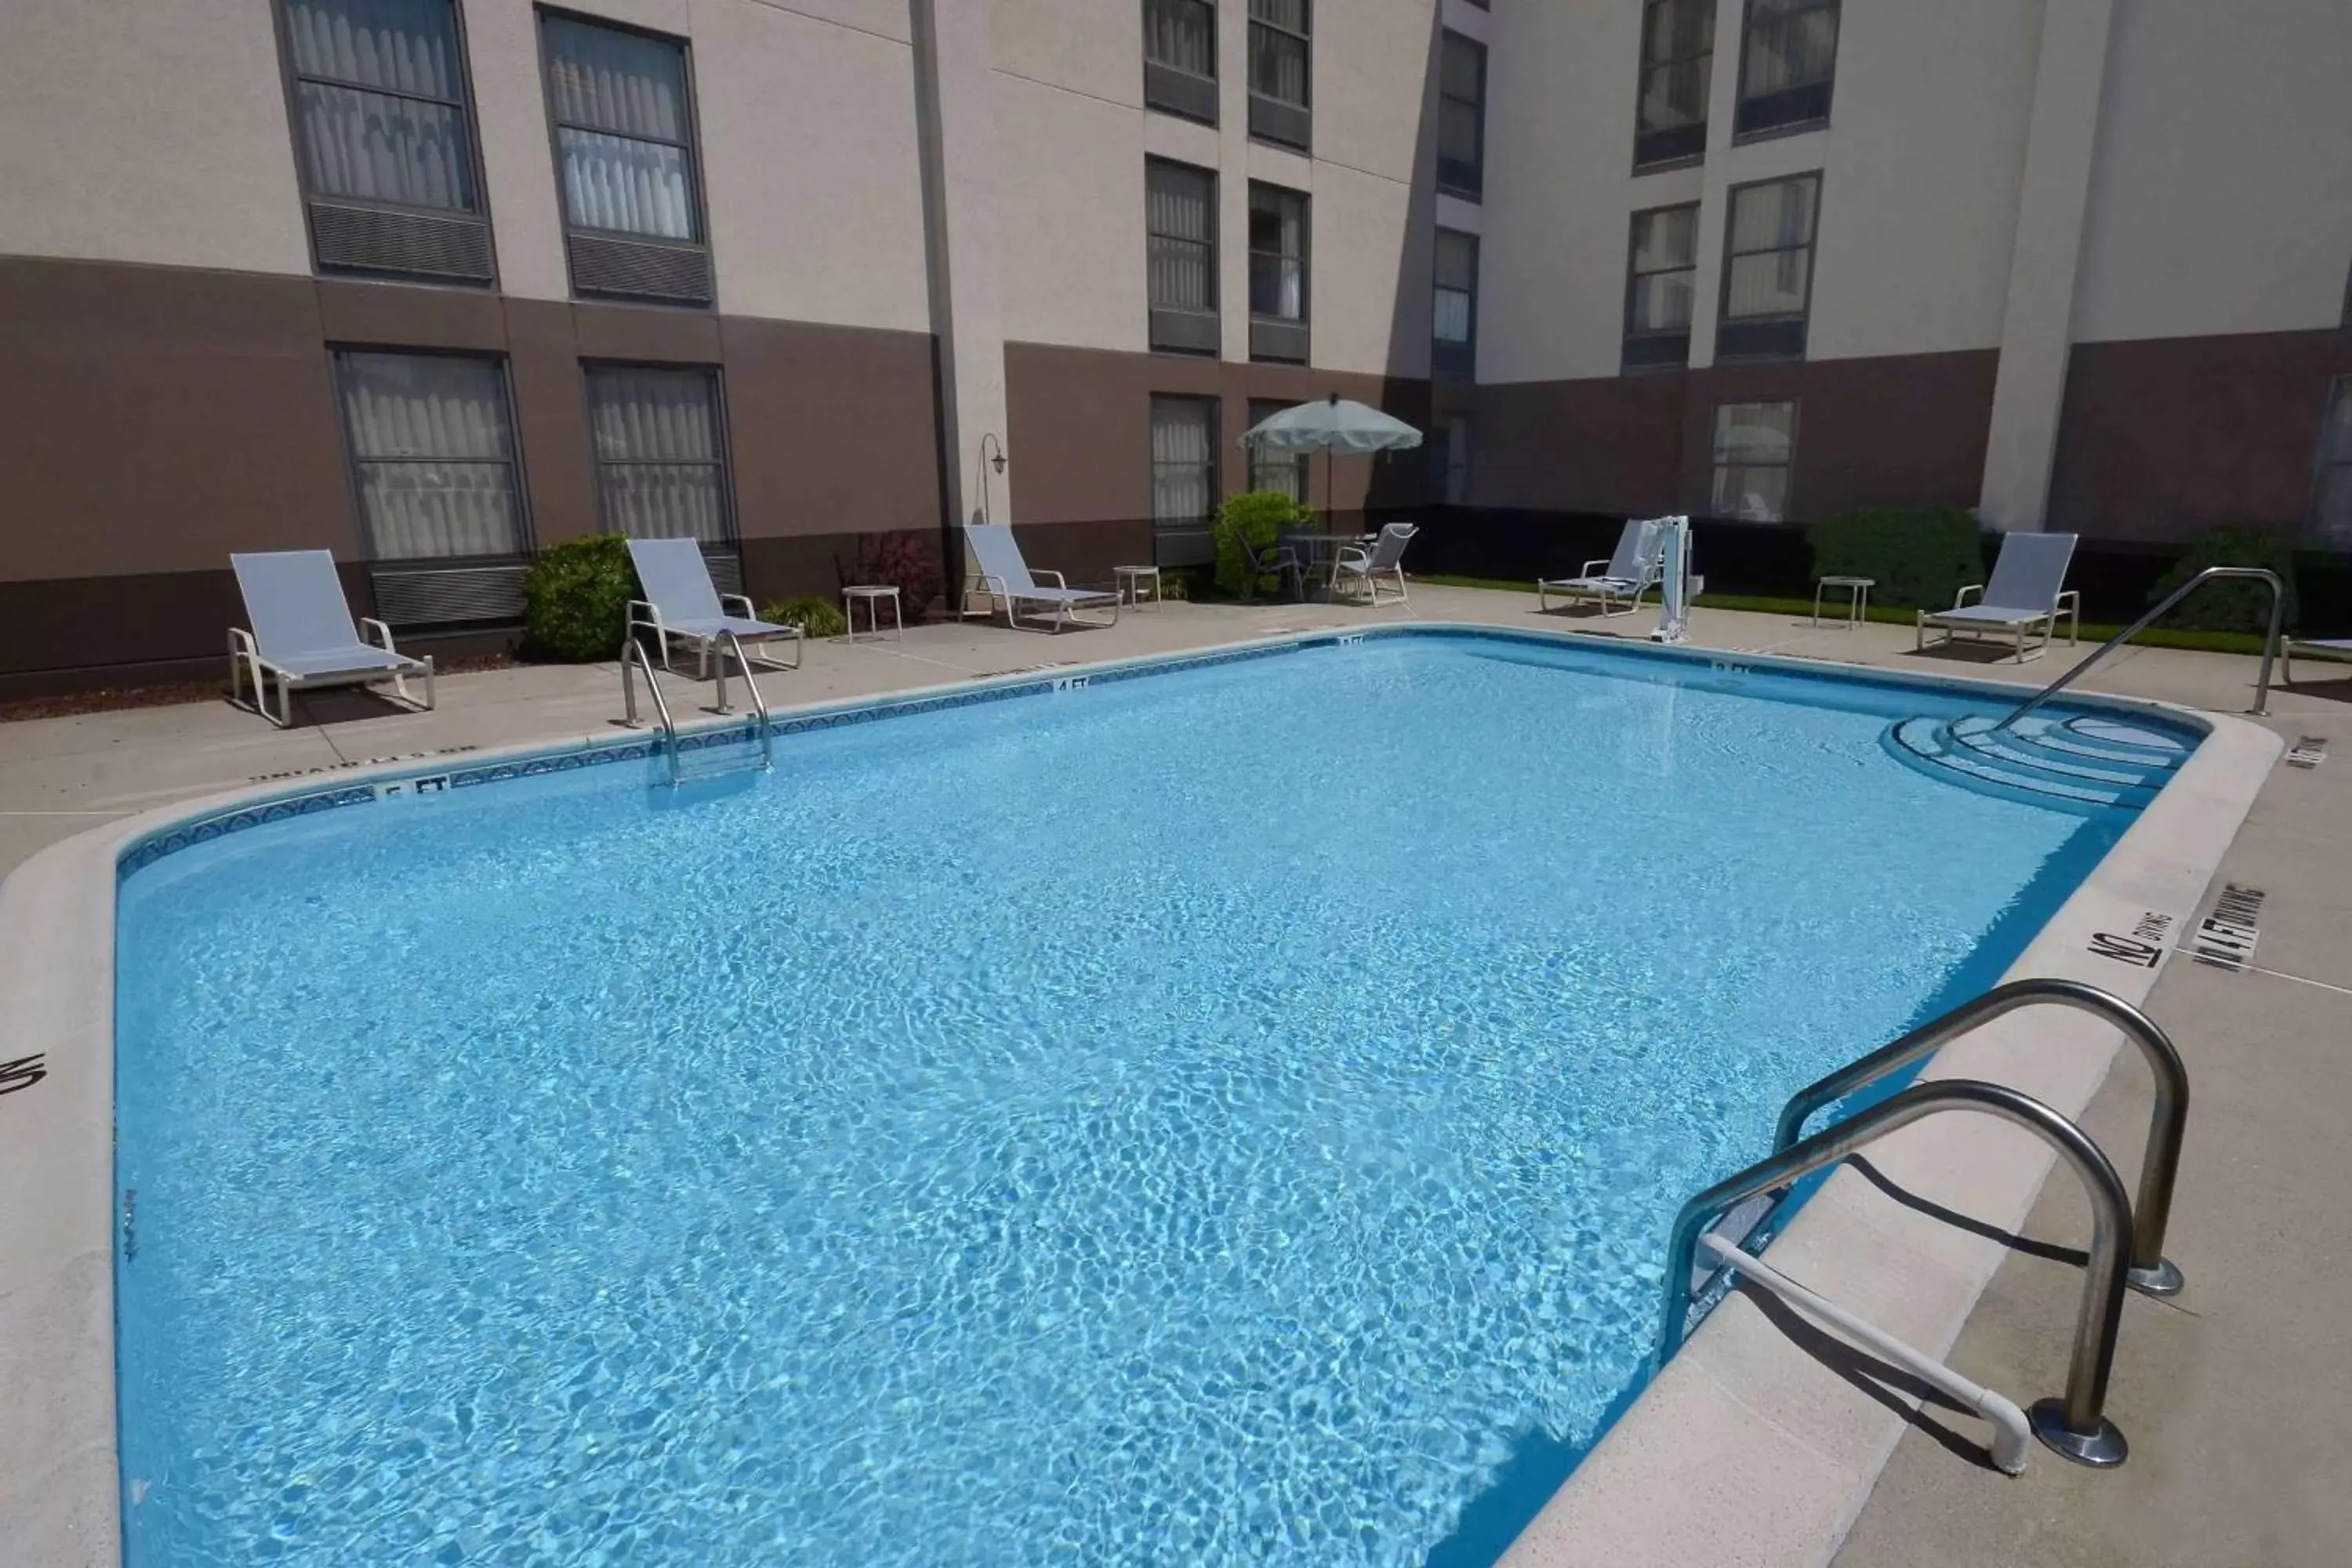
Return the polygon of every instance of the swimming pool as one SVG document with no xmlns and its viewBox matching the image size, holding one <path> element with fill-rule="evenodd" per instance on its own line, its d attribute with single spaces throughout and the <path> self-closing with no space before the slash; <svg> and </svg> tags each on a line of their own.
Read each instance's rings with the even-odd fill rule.
<svg viewBox="0 0 2352 1568">
<path fill-rule="evenodd" d="M 1888 752 L 1890 721 L 1967 711 L 1964 697 L 1521 639 L 1413 636 L 1369 639 L 788 735 L 772 776 L 669 795 L 629 764 L 564 771 L 228 833 L 140 864 L 121 884 L 118 958 L 118 1176 L 136 1198 L 116 1260 L 126 1551 L 131 1563 L 299 1562 L 1414 1562 L 1492 1556 L 1497 1521 L 1557 1479 L 1642 1374 L 1666 1221 L 1694 1190 L 1762 1152 L 1788 1091 L 1994 977 L 2131 820 L 2128 810 L 2054 809 L 1924 777 Z"/>
</svg>

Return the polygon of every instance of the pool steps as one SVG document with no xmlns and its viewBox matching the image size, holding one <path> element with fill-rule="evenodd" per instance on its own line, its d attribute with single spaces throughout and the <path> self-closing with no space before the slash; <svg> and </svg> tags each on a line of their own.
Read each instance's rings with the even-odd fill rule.
<svg viewBox="0 0 2352 1568">
<path fill-rule="evenodd" d="M 2145 806 L 2190 753 L 2192 743 L 2158 731 L 2090 714 L 2067 717 L 2031 716 L 2004 730 L 1991 718 L 1973 714 L 1948 721 L 1920 717 L 1897 721 L 1882 739 L 1895 757 L 1927 775 L 1987 793 L 2086 809 Z"/>
</svg>

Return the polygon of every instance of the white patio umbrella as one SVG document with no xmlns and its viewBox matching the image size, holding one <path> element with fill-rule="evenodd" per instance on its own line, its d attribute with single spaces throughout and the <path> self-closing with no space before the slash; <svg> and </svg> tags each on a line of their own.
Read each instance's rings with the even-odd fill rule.
<svg viewBox="0 0 2352 1568">
<path fill-rule="evenodd" d="M 1323 452 L 1327 458 L 1327 499 L 1333 496 L 1331 459 L 1339 451 L 1364 455 L 1420 447 L 1423 433 L 1387 414 L 1358 402 L 1343 399 L 1335 392 L 1325 400 L 1295 405 L 1267 418 L 1241 437 L 1242 446 L 1292 452 Z"/>
</svg>

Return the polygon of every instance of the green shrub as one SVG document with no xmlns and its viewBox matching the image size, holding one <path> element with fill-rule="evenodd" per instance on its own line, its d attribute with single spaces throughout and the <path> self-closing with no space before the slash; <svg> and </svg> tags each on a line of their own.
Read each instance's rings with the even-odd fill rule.
<svg viewBox="0 0 2352 1568">
<path fill-rule="evenodd" d="M 524 651 L 527 657 L 560 662 L 591 662 L 615 658 L 622 647 L 627 622 L 627 604 L 639 592 L 625 537 L 618 535 L 598 535 L 562 542 L 539 551 L 524 580 L 525 618 Z"/>
<path fill-rule="evenodd" d="M 2296 577 L 2294 550 L 2291 542 L 2248 525 L 2232 524 L 2210 530 L 2191 541 L 2188 550 L 2149 593 L 2151 605 L 2207 567 L 2221 565 L 2266 568 L 2281 577 L 2284 603 L 2283 626 L 2297 625 Z M 2268 630 L 2271 590 L 2260 581 L 2223 579 L 2202 587 L 2160 620 L 2159 626 L 2183 630 L 2262 634 Z"/>
<path fill-rule="evenodd" d="M 1822 519 L 1807 529 L 1815 575 L 1849 575 L 1874 578 L 1873 602 L 1899 609 L 1948 609 L 1959 587 L 1985 582 L 1983 533 L 1975 517 L 1955 508 L 1866 509 Z"/>
<path fill-rule="evenodd" d="M 847 630 L 842 609 L 827 599 L 813 595 L 798 595 L 772 603 L 760 609 L 759 617 L 772 624 L 797 626 L 810 639 L 841 636 Z"/>
<path fill-rule="evenodd" d="M 1262 552 L 1284 531 L 1311 525 L 1317 517 L 1313 510 L 1278 491 L 1253 491 L 1232 497 L 1222 505 L 1213 527 L 1216 552 L 1215 584 L 1224 592 L 1249 598 L 1279 586 L 1279 578 L 1272 574 L 1253 577 L 1239 542 L 1244 540 Z"/>
<path fill-rule="evenodd" d="M 1188 602 L 1193 595 L 1193 580 L 1192 573 L 1183 568 L 1162 568 L 1159 580 L 1160 595 L 1163 599 L 1175 602 Z"/>
</svg>

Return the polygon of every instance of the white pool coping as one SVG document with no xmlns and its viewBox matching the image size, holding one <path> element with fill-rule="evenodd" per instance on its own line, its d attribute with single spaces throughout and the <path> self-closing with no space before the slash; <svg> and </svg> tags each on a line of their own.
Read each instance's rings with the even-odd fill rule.
<svg viewBox="0 0 2352 1568">
<path fill-rule="evenodd" d="M 0 883 L 0 1061 L 41 1055 L 47 1078 L 0 1099 L 0 1535 L 13 1568 L 111 1568 L 121 1561 L 111 1260 L 116 1220 L 112 1170 L 114 943 L 119 857 L 161 829 L 262 801 L 629 742 L 604 736 L 525 744 L 227 792 L 110 823 L 38 852 Z M 1504 1559 L 1515 1567 L 1823 1563 L 1833 1554 L 1906 1426 L 1902 1415 L 1854 1393 L 1827 1409 L 1814 1386 L 1818 1365 L 1736 1297 L 1712 1314 L 1552 1499 Z M 2009 974 L 2085 979 L 2137 1004 L 2157 975 L 2088 953 L 2091 931 L 2129 930 L 2144 910 L 2192 913 L 2284 742 L 2259 724 L 2138 700 L 2070 694 L 2070 702 L 2186 721 L 2209 732 L 2198 750 L 2033 940 Z M 1886 1203 L 1861 1177 L 1841 1168 L 1769 1249 L 1773 1264 L 1931 1354 L 1946 1353 L 2004 1253 L 2002 1246 Z M 2006 1229 L 2022 1221 L 2054 1159 L 2045 1144 L 1988 1117 L 1936 1116 L 1872 1145 L 1872 1163 L 1899 1184 Z M 1995 1021 L 1937 1054 L 1924 1076 L 1990 1078 L 2076 1117 L 2104 1078 L 2122 1037 L 2080 1012 L 2036 1008 Z M 1628 652 L 1622 638 L 1416 620 L 1349 633 L 1276 634 L 1184 654 L 1112 660 L 771 710 L 778 721 L 1216 658 L 1239 648 L 1444 631 Z M 2021 700 L 2014 686 L 1696 647 L 1649 652 L 1801 675 L 1979 695 L 2005 708 Z M 686 732 L 741 726 L 740 718 L 680 727 Z"/>
</svg>

